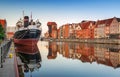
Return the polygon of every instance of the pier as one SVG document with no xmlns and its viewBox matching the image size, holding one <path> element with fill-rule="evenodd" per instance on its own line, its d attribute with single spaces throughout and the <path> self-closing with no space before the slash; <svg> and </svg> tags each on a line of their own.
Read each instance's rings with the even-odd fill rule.
<svg viewBox="0 0 120 77">
<path fill-rule="evenodd" d="M 17 69 L 16 56 L 15 52 L 14 51 L 14 45 L 11 40 L 9 40 L 2 42 L 2 43 L 0 47 L 0 77 L 19 77 Z"/>
</svg>

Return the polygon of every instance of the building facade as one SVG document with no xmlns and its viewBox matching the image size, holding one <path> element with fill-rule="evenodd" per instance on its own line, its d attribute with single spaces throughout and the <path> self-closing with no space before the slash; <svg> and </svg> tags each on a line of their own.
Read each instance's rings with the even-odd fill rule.
<svg viewBox="0 0 120 77">
<path fill-rule="evenodd" d="M 120 37 L 120 18 L 113 17 L 113 18 L 106 19 L 95 21 L 83 21 L 79 23 L 66 24 L 59 27 L 58 31 L 57 28 L 57 24 L 54 22 L 49 22 L 47 23 L 48 27 L 48 29 L 49 37 L 53 38 L 57 38 L 61 39 L 59 38 L 68 39 L 85 39 L 83 38 L 88 39 L 92 39 L 96 38 L 98 39 L 102 38 L 107 39 L 105 38 L 110 39 L 108 38 L 113 39 L 119 39 Z"/>
<path fill-rule="evenodd" d="M 16 30 L 15 26 L 7 26 L 6 31 L 7 35 L 7 39 L 12 39 L 14 34 Z"/>
<path fill-rule="evenodd" d="M 49 22 L 47 23 L 49 36 L 51 38 L 57 38 L 57 26 L 56 22 Z"/>
</svg>

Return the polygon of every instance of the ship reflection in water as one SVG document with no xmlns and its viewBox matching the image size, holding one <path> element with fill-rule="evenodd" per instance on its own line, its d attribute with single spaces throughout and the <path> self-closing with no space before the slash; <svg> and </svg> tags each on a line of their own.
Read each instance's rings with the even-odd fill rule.
<svg viewBox="0 0 120 77">
<path fill-rule="evenodd" d="M 33 48 L 31 51 L 29 47 L 24 47 L 26 46 L 22 47 L 24 46 L 15 45 L 16 49 L 17 59 L 18 65 L 19 77 L 33 77 L 34 74 L 32 74 L 36 71 L 38 71 L 41 66 L 41 55 L 37 46 L 37 45 L 34 47 Z M 27 51 L 28 52 L 33 52 L 33 51 L 37 53 L 31 54 L 23 53 Z"/>
</svg>

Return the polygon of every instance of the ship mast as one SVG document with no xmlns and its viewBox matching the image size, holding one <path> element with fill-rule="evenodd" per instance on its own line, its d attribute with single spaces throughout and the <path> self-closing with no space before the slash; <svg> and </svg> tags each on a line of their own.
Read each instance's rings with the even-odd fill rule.
<svg viewBox="0 0 120 77">
<path fill-rule="evenodd" d="M 24 18 L 24 9 L 23 11 L 23 20 Z"/>
<path fill-rule="evenodd" d="M 30 24 L 33 25 L 34 23 L 32 17 L 32 13 L 31 11 L 30 20 Z"/>
<path fill-rule="evenodd" d="M 32 11 L 31 13 L 31 17 L 30 15 L 32 21 Z"/>
</svg>

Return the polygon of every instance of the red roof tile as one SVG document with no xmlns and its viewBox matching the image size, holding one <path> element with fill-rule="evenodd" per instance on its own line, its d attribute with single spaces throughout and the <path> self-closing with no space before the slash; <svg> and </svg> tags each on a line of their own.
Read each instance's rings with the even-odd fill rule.
<svg viewBox="0 0 120 77">
<path fill-rule="evenodd" d="M 90 23 L 95 24 L 95 21 L 84 21 L 83 23 L 82 21 L 80 25 L 82 29 L 88 29 L 90 25 Z"/>
<path fill-rule="evenodd" d="M 96 26 L 103 24 L 106 24 L 104 25 L 109 26 L 112 22 L 114 18 L 116 18 L 117 17 L 113 17 L 113 18 L 111 18 L 103 20 L 99 20 L 97 21 Z M 120 19 L 118 18 L 117 18 L 118 20 Z"/>
<path fill-rule="evenodd" d="M 57 25 L 56 22 L 49 22 L 48 21 L 47 26 L 52 25 Z"/>
</svg>

